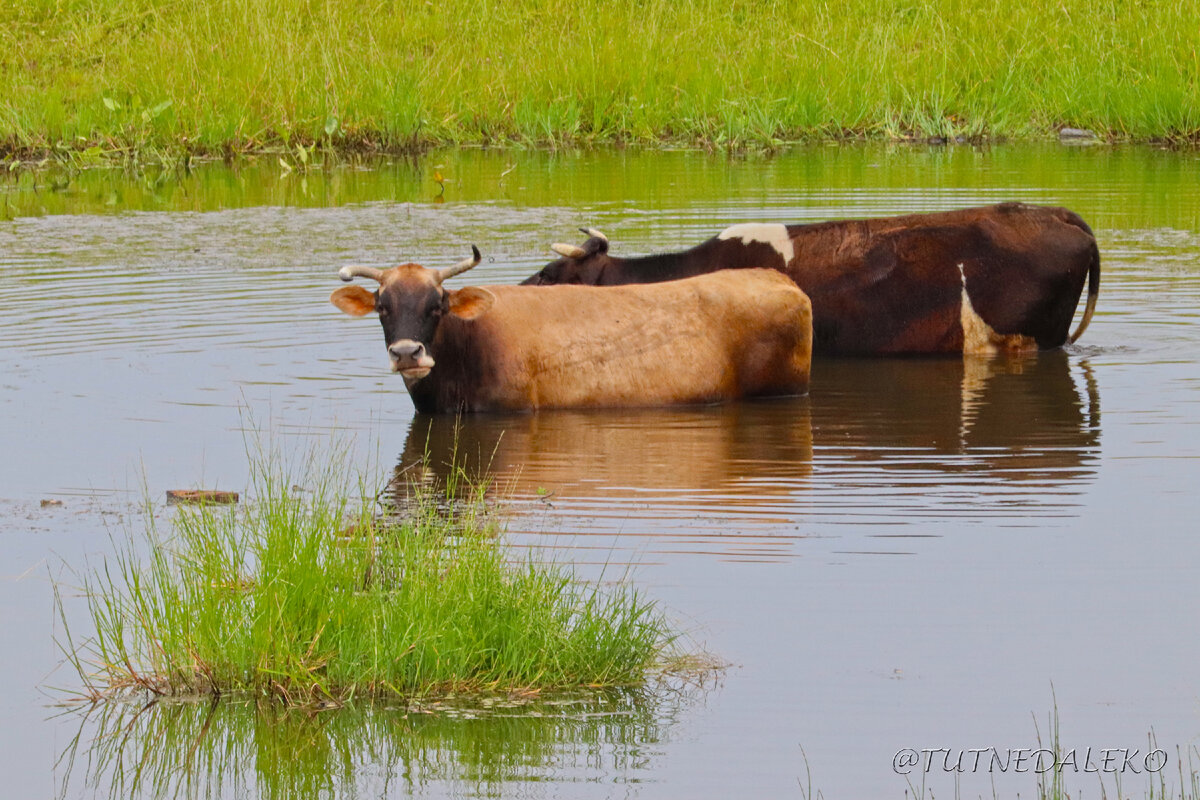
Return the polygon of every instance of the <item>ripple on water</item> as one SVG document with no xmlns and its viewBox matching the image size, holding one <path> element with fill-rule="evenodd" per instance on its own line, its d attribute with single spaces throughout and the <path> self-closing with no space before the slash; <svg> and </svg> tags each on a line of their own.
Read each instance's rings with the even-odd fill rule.
<svg viewBox="0 0 1200 800">
<path fill-rule="evenodd" d="M 525 763 L 527 741 L 543 742 L 549 762 L 496 778 L 611 786 L 615 754 L 633 754 L 639 789 L 668 796 L 745 793 L 748 774 L 762 796 L 794 790 L 803 743 L 817 789 L 829 796 L 883 796 L 905 791 L 885 760 L 862 760 L 922 730 L 921 748 L 950 730 L 969 730 L 975 741 L 1029 741 L 1029 711 L 1047 708 L 1056 684 L 1065 722 L 1104 738 L 1070 746 L 1144 742 L 1145 720 L 1165 723 L 1185 745 L 1195 721 L 1178 698 L 1194 694 L 1195 645 L 1187 631 L 1196 590 L 1195 490 L 1200 431 L 1200 223 L 1194 155 L 1135 149 L 837 148 L 743 159 L 691 154 L 458 153 L 447 156 L 447 203 L 428 203 L 426 165 L 408 165 L 363 194 L 337 192 L 359 179 L 336 170 L 307 180 L 335 200 L 314 200 L 267 168 L 216 177 L 235 190 L 184 202 L 207 178 L 187 177 L 129 211 L 112 212 L 90 192 L 42 194 L 27 205 L 89 212 L 0 222 L 0 484 L 3 488 L 6 636 L 27 658 L 6 660 L 9 780 L 19 794 L 40 794 L 63 741 L 99 742 L 75 764 L 103 763 L 104 731 L 51 728 L 38 687 L 61 656 L 50 646 L 53 600 L 43 573 L 53 554 L 75 568 L 97 560 L 142 486 L 243 488 L 247 440 L 263 430 L 295 450 L 357 435 L 355 456 L 394 475 L 444 481 L 455 452 L 470 475 L 493 475 L 493 496 L 510 497 L 512 538 L 540 557 L 603 566 L 646 565 L 635 578 L 736 664 L 718 700 L 669 735 L 634 716 L 634 730 L 548 732 L 536 718 L 524 718 L 508 763 Z M 341 264 L 456 263 L 475 242 L 485 255 L 471 281 L 513 283 L 548 261 L 551 241 L 574 241 L 580 224 L 604 229 L 617 252 L 631 255 L 689 246 L 738 221 L 798 222 L 934 210 L 1011 199 L 1071 205 L 1098 231 L 1104 267 L 1098 316 L 1080 344 L 1030 360 L 818 361 L 809 398 L 695 409 L 552 413 L 453 420 L 420 418 L 388 370 L 377 323 L 343 317 L 326 302 Z M 296 739 L 258 744 L 294 756 L 293 741 L 313 741 L 318 752 L 363 752 L 362 726 L 323 715 Z M 477 753 L 480 727 L 427 720 L 429 750 Z M 748 763 L 736 786 L 706 779 L 707 766 Z M 240 748 L 258 716 L 220 718 Z M 110 727 L 156 726 L 161 716 L 139 713 Z M 124 187 L 122 180 L 88 171 L 77 180 Z M 460 788 L 439 774 L 427 786 L 434 795 Z M 254 777 L 236 765 L 213 780 Z M 39 498 L 63 498 L 64 508 L 40 509 Z M 269 738 L 286 725 L 257 726 Z M 185 721 L 207 725 L 202 708 Z"/>
</svg>

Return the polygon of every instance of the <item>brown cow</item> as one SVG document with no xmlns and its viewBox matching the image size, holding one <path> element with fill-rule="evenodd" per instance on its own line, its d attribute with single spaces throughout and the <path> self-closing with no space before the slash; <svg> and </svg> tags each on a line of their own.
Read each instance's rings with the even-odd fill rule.
<svg viewBox="0 0 1200 800">
<path fill-rule="evenodd" d="M 716 402 L 745 396 L 801 394 L 807 391 L 811 352 L 811 308 L 807 297 L 786 277 L 767 269 L 722 273 L 648 286 L 597 287 L 577 286 L 550 287 L 492 286 L 447 290 L 441 285 L 448 278 L 480 263 L 477 248 L 472 258 L 441 272 L 410 263 L 384 270 L 367 267 L 345 267 L 338 272 L 343 281 L 365 276 L 380 283 L 374 294 L 358 286 L 340 288 L 329 298 L 336 307 L 355 317 L 378 311 L 393 369 L 401 374 L 419 412 L 497 411 L 559 407 L 623 407 Z"/>
<path fill-rule="evenodd" d="M 1055 348 L 1079 339 L 1092 317 L 1099 289 L 1099 252 L 1091 230 L 1078 215 L 1064 208 L 1008 203 L 939 213 L 797 225 L 739 224 L 689 250 L 628 259 L 609 256 L 607 238 L 590 228 L 584 246 L 553 245 L 561 256 L 523 283 L 532 285 L 563 284 L 611 285 L 669 280 L 725 269 L 771 266 L 790 276 L 811 299 L 814 313 L 814 347 L 818 353 L 861 355 L 947 353 L 987 353 Z M 1089 286 L 1086 310 L 1074 334 L 1067 334 L 1086 279 Z"/>
</svg>

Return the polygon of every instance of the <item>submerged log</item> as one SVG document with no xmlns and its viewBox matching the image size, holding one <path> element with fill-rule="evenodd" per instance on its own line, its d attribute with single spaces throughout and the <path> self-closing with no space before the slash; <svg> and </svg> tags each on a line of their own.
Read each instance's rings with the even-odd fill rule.
<svg viewBox="0 0 1200 800">
<path fill-rule="evenodd" d="M 208 503 L 219 504 L 234 504 L 238 502 L 239 496 L 237 492 L 210 490 L 168 490 L 166 493 L 168 505 Z"/>
</svg>

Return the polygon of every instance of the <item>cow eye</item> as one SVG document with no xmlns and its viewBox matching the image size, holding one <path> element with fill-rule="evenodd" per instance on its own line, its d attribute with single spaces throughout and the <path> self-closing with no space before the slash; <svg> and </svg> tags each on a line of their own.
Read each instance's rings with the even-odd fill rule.
<svg viewBox="0 0 1200 800">
<path fill-rule="evenodd" d="M 377 310 L 380 317 L 384 317 L 388 315 L 388 311 L 386 307 L 382 306 L 377 306 Z"/>
</svg>

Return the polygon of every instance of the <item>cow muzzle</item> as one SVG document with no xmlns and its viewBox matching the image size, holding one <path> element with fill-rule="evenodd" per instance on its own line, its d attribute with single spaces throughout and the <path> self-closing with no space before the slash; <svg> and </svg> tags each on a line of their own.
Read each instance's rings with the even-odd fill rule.
<svg viewBox="0 0 1200 800">
<path fill-rule="evenodd" d="M 413 340 L 400 340 L 389 345 L 387 349 L 391 360 L 391 371 L 400 373 L 404 378 L 416 380 L 427 376 L 435 364 L 434 360 L 428 353 L 424 344 Z"/>
</svg>

